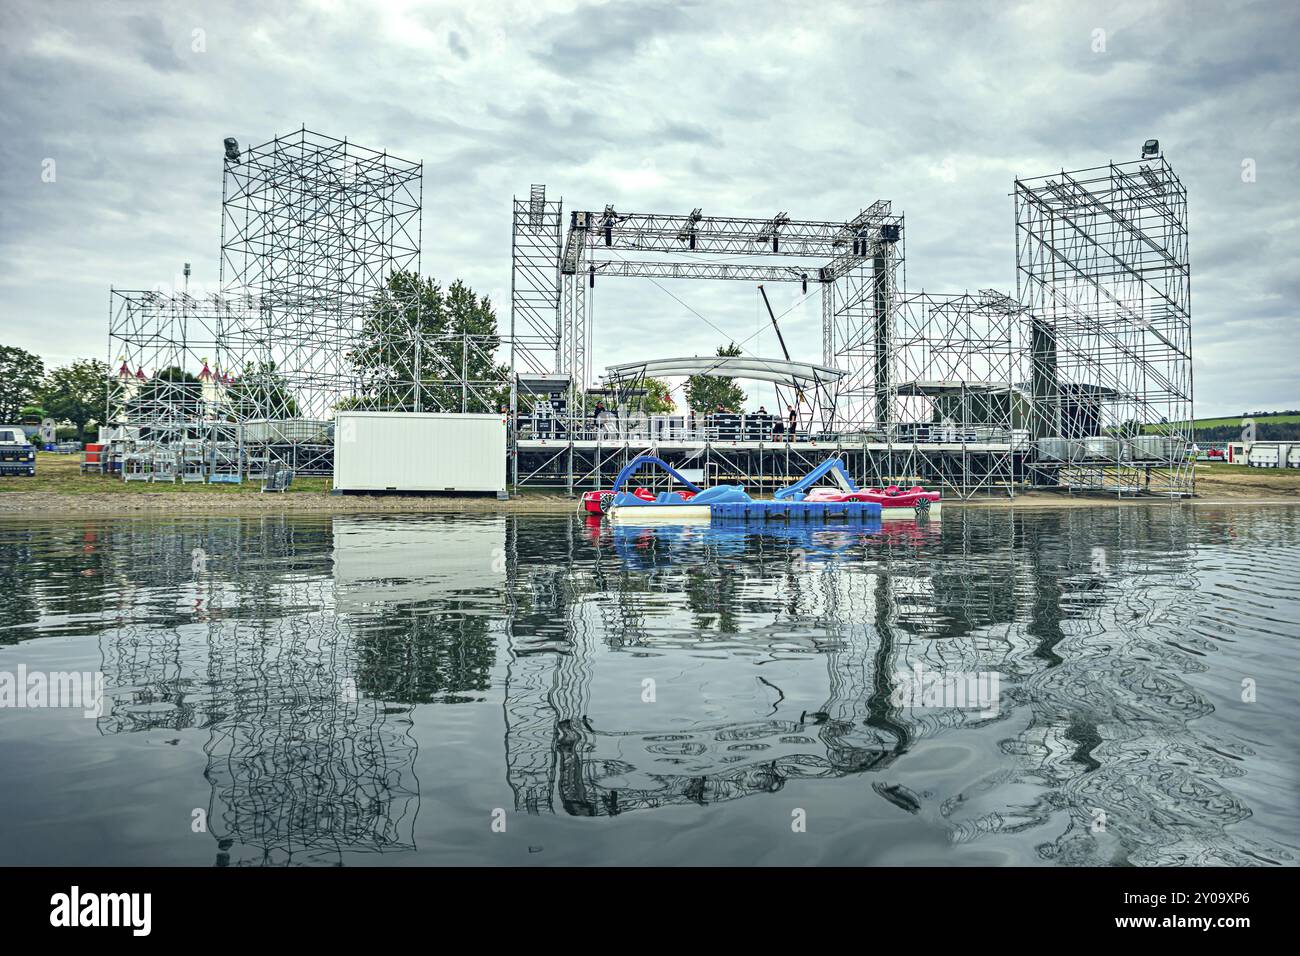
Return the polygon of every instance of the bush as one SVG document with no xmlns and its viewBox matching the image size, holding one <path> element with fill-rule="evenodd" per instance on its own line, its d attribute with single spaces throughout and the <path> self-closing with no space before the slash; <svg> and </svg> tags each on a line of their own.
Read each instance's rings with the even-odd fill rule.
<svg viewBox="0 0 1300 956">
<path fill-rule="evenodd" d="M 80 437 L 78 429 L 74 426 L 62 426 L 55 429 L 55 438 L 57 442 L 70 441 L 79 441 Z"/>
</svg>

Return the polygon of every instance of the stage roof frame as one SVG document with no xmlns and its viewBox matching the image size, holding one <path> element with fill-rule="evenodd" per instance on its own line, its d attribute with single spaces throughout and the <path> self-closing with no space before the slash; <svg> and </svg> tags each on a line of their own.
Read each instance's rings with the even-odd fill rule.
<svg viewBox="0 0 1300 956">
<path fill-rule="evenodd" d="M 846 374 L 841 370 L 828 366 L 811 363 L 750 356 L 697 356 L 691 357 L 670 358 L 608 366 L 603 377 L 608 382 L 625 382 L 647 377 L 706 375 L 769 382 L 798 389 L 805 389 L 833 384 Z"/>
</svg>

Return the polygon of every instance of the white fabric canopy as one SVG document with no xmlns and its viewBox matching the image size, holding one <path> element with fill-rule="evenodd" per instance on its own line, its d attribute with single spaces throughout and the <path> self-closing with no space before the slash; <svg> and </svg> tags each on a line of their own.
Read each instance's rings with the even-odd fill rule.
<svg viewBox="0 0 1300 956">
<path fill-rule="evenodd" d="M 607 383 L 625 382 L 645 377 L 705 375 L 771 382 L 789 387 L 805 389 L 834 383 L 844 375 L 843 371 L 831 367 L 810 363 L 748 356 L 711 356 L 699 357 L 673 358 L 608 366 L 603 377 Z"/>
</svg>

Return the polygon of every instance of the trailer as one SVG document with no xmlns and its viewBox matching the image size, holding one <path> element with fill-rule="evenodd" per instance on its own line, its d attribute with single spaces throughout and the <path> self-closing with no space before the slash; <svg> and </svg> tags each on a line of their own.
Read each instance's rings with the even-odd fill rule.
<svg viewBox="0 0 1300 956">
<path fill-rule="evenodd" d="M 35 448 L 29 440 L 23 427 L 19 425 L 0 425 L 0 475 L 11 476 L 34 476 L 36 472 L 36 455 Z"/>
<path fill-rule="evenodd" d="M 1258 441 L 1251 444 L 1248 449 L 1247 460 L 1249 466 L 1257 468 L 1283 468 L 1300 466 L 1300 456 L 1293 456 L 1293 450 L 1299 447 L 1290 442 L 1270 441 Z"/>
<path fill-rule="evenodd" d="M 336 493 L 413 492 L 506 493 L 507 418 L 498 414 L 471 414 L 346 411 L 338 413 L 335 425 L 333 488 Z"/>
</svg>

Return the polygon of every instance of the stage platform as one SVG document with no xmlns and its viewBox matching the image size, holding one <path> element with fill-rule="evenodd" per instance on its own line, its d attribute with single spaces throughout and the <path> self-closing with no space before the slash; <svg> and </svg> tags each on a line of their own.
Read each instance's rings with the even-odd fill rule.
<svg viewBox="0 0 1300 956">
<path fill-rule="evenodd" d="M 1014 450 L 1010 442 L 919 442 L 911 443 L 814 441 L 806 440 L 787 442 L 674 440 L 651 441 L 630 439 L 577 439 L 570 442 L 563 439 L 524 439 L 517 442 L 519 450 L 552 451 L 572 448 L 592 451 L 634 449 L 639 454 L 656 454 L 661 451 L 744 450 L 774 454 L 786 452 L 805 454 L 820 451 L 830 454 L 841 450 L 858 452 L 895 453 L 995 453 L 1008 454 Z"/>
<path fill-rule="evenodd" d="M 516 487 L 561 488 L 572 494 L 608 488 L 621 469 L 638 455 L 653 455 L 704 484 L 739 483 L 755 494 L 770 493 L 801 478 L 831 455 L 840 457 L 855 480 L 865 487 L 920 485 L 949 497 L 1004 496 L 1013 494 L 1027 449 L 1009 442 L 950 442 L 934 441 L 906 443 L 854 439 L 828 440 L 763 441 L 622 437 L 565 439 L 529 437 L 517 439 L 512 447 L 511 478 Z"/>
</svg>

